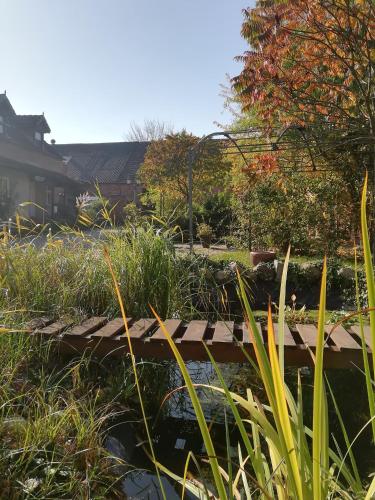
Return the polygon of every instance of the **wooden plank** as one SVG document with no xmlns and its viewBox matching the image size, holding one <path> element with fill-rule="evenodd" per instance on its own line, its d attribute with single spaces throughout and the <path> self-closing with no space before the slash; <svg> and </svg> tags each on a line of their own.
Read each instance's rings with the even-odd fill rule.
<svg viewBox="0 0 375 500">
<path fill-rule="evenodd" d="M 101 328 L 90 335 L 90 338 L 109 338 L 122 333 L 125 329 L 124 323 L 122 318 L 117 318 L 105 324 L 102 328 Z"/>
<path fill-rule="evenodd" d="M 63 332 L 65 329 L 70 327 L 72 323 L 71 322 L 57 321 L 43 328 L 37 329 L 34 333 L 39 334 L 45 336 L 56 336 Z"/>
<path fill-rule="evenodd" d="M 317 336 L 318 332 L 316 326 L 311 324 L 298 324 L 297 323 L 296 328 L 302 339 L 304 343 L 311 347 L 315 348 L 317 344 Z"/>
<path fill-rule="evenodd" d="M 293 337 L 288 325 L 284 322 L 284 346 L 292 347 L 296 347 L 296 343 Z M 275 341 L 278 346 L 278 338 L 279 340 L 278 331 L 278 325 L 277 323 L 273 323 L 274 330 L 275 336 Z"/>
<path fill-rule="evenodd" d="M 234 321 L 219 321 L 215 324 L 213 337 L 212 339 L 212 343 L 234 343 L 234 333 L 233 335 L 234 327 Z"/>
<path fill-rule="evenodd" d="M 363 329 L 364 331 L 364 335 L 365 341 L 370 350 L 372 349 L 371 332 L 371 330 L 369 325 L 364 325 Z M 353 331 L 359 338 L 360 339 L 361 338 L 360 327 L 359 325 L 354 325 L 356 326 L 351 326 L 351 331 Z"/>
<path fill-rule="evenodd" d="M 181 320 L 173 319 L 167 319 L 164 323 L 165 327 L 172 338 L 175 336 L 182 323 L 182 321 Z M 159 327 L 155 333 L 148 339 L 151 341 L 158 341 L 165 340 L 166 342 L 166 338 L 161 327 Z"/>
<path fill-rule="evenodd" d="M 344 328 L 341 324 L 330 334 L 331 328 L 332 330 L 332 325 L 325 325 L 325 331 L 328 337 L 328 334 L 335 344 L 340 350 L 353 349 L 361 349 L 361 347 L 354 339 Z"/>
<path fill-rule="evenodd" d="M 74 326 L 73 328 L 64 332 L 64 336 L 69 337 L 82 337 L 94 332 L 107 322 L 107 318 L 103 317 L 93 317 L 84 321 L 82 324 Z"/>
<path fill-rule="evenodd" d="M 155 318 L 146 318 L 135 322 L 129 329 L 129 334 L 132 339 L 140 339 L 143 337 L 156 325 L 157 321 Z M 118 339 L 126 339 L 126 332 L 118 337 Z"/>
<path fill-rule="evenodd" d="M 176 340 L 181 343 L 190 342 L 198 342 L 202 341 L 208 326 L 208 321 L 202 320 L 194 320 L 189 323 L 187 328 L 182 338 Z"/>
<path fill-rule="evenodd" d="M 245 355 L 238 347 L 233 334 L 242 329 L 243 347 L 250 356 L 254 357 L 254 349 L 245 324 L 237 324 L 221 321 L 213 325 L 201 320 L 192 322 L 185 326 L 181 321 L 173 319 L 165 322 L 166 327 L 178 345 L 180 353 L 184 360 L 204 361 L 208 359 L 202 340 L 207 331 L 213 331 L 213 338 L 207 341 L 216 360 L 220 362 L 245 362 Z M 35 330 L 35 334 L 58 337 L 59 342 L 57 343 L 59 352 L 69 353 L 74 355 L 87 349 L 92 349 L 96 355 L 120 357 L 125 355 L 128 351 L 122 319 L 118 318 L 109 322 L 104 317 L 95 317 L 84 321 L 81 325 L 73 326 L 61 320 Z M 325 368 L 351 368 L 355 365 L 363 366 L 362 352 L 357 338 L 350 335 L 359 335 L 359 326 L 355 326 L 350 329 L 345 329 L 340 325 L 332 334 L 332 340 L 325 350 L 324 363 Z M 140 319 L 133 324 L 129 318 L 129 332 L 134 341 L 133 348 L 135 356 L 144 358 L 175 359 L 160 327 L 151 338 L 146 336 L 157 327 L 157 320 L 153 319 Z M 304 344 L 296 344 L 289 328 L 285 328 L 285 365 L 290 366 L 313 366 L 313 360 Z M 298 324 L 297 330 L 303 341 L 313 349 L 317 347 L 317 329 L 314 325 Z M 370 328 L 366 325 L 364 331 L 367 345 L 371 346 Z M 327 325 L 324 330 L 327 336 L 331 327 Z M 275 336 L 277 341 L 277 327 L 275 323 Z M 257 327 L 261 333 L 261 325 L 257 323 Z M 123 342 L 116 342 L 121 338 Z M 184 331 L 184 335 L 178 334 Z"/>
<path fill-rule="evenodd" d="M 248 344 L 253 343 L 251 334 L 247 328 L 247 326 L 245 322 L 243 324 L 242 330 L 243 328 L 243 339 L 242 341 L 244 344 Z M 257 322 L 256 325 L 260 334 L 262 342 L 264 343 L 261 326 L 259 322 Z"/>
</svg>

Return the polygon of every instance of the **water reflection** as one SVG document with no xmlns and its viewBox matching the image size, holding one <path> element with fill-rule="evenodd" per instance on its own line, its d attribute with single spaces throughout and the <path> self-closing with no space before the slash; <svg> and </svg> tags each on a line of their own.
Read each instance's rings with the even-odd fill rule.
<svg viewBox="0 0 375 500">
<path fill-rule="evenodd" d="M 122 480 L 122 488 L 127 496 L 127 499 L 146 500 L 154 500 L 163 499 L 163 495 L 162 495 L 159 482 L 157 476 L 146 471 L 133 471 L 127 475 L 126 479 Z M 161 480 L 167 500 L 179 500 L 180 496 L 165 476 L 161 476 Z M 196 498 L 190 496 L 191 499 Z"/>
<path fill-rule="evenodd" d="M 224 400 L 219 394 L 208 389 L 197 388 L 197 390 L 205 417 L 207 421 L 214 421 L 219 424 L 224 422 L 223 405 Z M 174 392 L 168 403 L 168 416 L 182 420 L 195 420 L 195 413 L 188 394 L 186 390 Z M 198 362 L 193 361 L 185 363 L 194 384 L 206 384 L 220 386 L 216 376 L 215 370 L 210 362 Z M 232 363 L 228 364 L 217 363 L 229 388 L 234 376 L 238 374 L 240 369 L 240 365 Z M 184 382 L 181 373 L 176 364 L 172 364 L 171 368 L 170 383 L 172 389 L 184 385 Z"/>
<path fill-rule="evenodd" d="M 206 454 L 196 421 L 195 414 L 187 390 L 181 390 L 173 393 L 167 403 L 163 418 L 158 423 L 157 428 L 153 430 L 155 453 L 159 461 L 173 472 L 182 476 L 188 451 L 192 451 L 198 457 Z M 128 431 L 133 428 L 124 422 L 117 426 L 111 437 L 111 453 L 115 455 L 114 450 L 122 450 L 120 458 L 126 457 L 126 462 L 131 463 L 135 470 L 129 470 L 123 475 L 122 488 L 129 499 L 150 500 L 162 498 L 160 487 L 157 476 L 150 472 L 152 466 L 140 448 L 134 445 L 134 430 Z M 220 442 L 225 435 L 222 425 L 224 421 L 223 400 L 218 394 L 206 389 L 197 388 L 204 413 L 208 422 L 215 422 L 211 430 L 214 435 L 215 442 L 220 450 Z M 210 362 L 188 362 L 187 367 L 194 384 L 203 384 L 220 385 L 216 378 L 215 372 Z M 171 363 L 165 368 L 169 370 L 170 391 L 185 384 L 176 363 Z M 168 500 L 179 499 L 181 493 L 180 486 L 165 476 L 161 476 Z M 240 366 L 235 364 L 221 364 L 220 368 L 229 387 L 234 376 L 239 372 Z M 193 500 L 195 496 L 187 492 L 186 498 Z M 121 443 L 114 446 L 113 438 Z"/>
</svg>

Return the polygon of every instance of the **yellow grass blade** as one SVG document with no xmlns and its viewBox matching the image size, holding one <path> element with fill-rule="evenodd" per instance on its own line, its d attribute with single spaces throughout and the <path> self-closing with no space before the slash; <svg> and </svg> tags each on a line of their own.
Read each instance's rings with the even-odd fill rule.
<svg viewBox="0 0 375 500">
<path fill-rule="evenodd" d="M 373 500 L 375 497 L 375 477 L 374 477 L 371 483 L 366 495 L 365 500 Z"/>
<path fill-rule="evenodd" d="M 323 377 L 323 359 L 324 337 L 325 316 L 326 302 L 326 284 L 327 266 L 325 257 L 323 265 L 323 269 L 321 285 L 318 324 L 318 334 L 315 360 L 314 381 L 313 410 L 313 440 L 312 444 L 313 458 L 313 484 L 314 500 L 320 500 L 322 497 L 322 478 L 321 474 L 322 444 L 321 430 L 322 418 Z"/>
<path fill-rule="evenodd" d="M 367 288 L 370 323 L 372 351 L 373 379 L 375 379 L 375 297 L 375 284 L 374 271 L 368 233 L 366 209 L 366 200 L 367 192 L 368 174 L 366 173 L 362 194 L 361 205 L 361 222 L 362 240 Z M 374 409 L 375 404 L 374 400 L 373 391 L 369 394 L 369 402 L 371 417 L 375 416 Z M 369 374 L 368 373 L 367 360 L 365 360 L 365 365 L 367 384 L 368 385 Z M 375 426 L 374 422 L 372 426 L 373 434 L 373 440 L 375 443 Z M 360 316 L 361 336 L 363 339 L 363 329 L 362 320 Z M 367 356 L 366 350 L 363 356 Z"/>
<path fill-rule="evenodd" d="M 284 342 L 285 320 L 285 306 L 286 288 L 287 276 L 290 253 L 291 249 L 289 245 L 285 259 L 283 269 L 281 282 L 280 289 L 279 301 L 278 328 L 278 343 L 279 363 L 283 380 L 284 378 Z"/>
<path fill-rule="evenodd" d="M 122 298 L 118 283 L 114 272 L 110 256 L 107 248 L 104 248 L 104 257 L 107 263 L 114 285 L 122 316 L 125 327 L 126 334 L 129 348 L 133 371 L 135 379 L 139 401 L 140 403 L 143 420 L 152 457 L 153 463 L 156 464 L 156 456 L 154 450 L 153 443 L 144 406 L 137 370 L 135 359 L 133 352 L 131 340 L 129 333 L 128 323 Z M 162 481 L 161 480 L 158 467 L 155 466 L 160 487 L 164 500 L 166 500 L 166 497 Z"/>
<path fill-rule="evenodd" d="M 195 412 L 200 430 L 208 456 L 208 460 L 212 471 L 219 498 L 225 500 L 227 496 L 219 466 L 215 450 L 210 434 L 205 418 L 200 402 L 193 383 L 183 360 L 177 348 L 164 324 L 154 309 L 150 305 L 150 307 L 162 330 L 175 357 L 180 369 L 189 393 L 190 398 Z"/>
<path fill-rule="evenodd" d="M 303 491 L 301 478 L 298 466 L 298 463 L 296 451 L 288 410 L 286 399 L 285 389 L 280 368 L 276 349 L 272 318 L 271 307 L 269 304 L 268 315 L 268 339 L 269 353 L 273 378 L 275 386 L 275 392 L 278 417 L 281 423 L 290 463 L 290 471 L 293 476 L 293 480 L 298 498 L 303 499 Z"/>
<path fill-rule="evenodd" d="M 366 209 L 368 175 L 366 172 L 366 175 L 362 193 L 361 206 L 361 220 L 362 242 L 363 248 L 366 277 L 368 297 L 368 304 L 369 308 L 375 308 L 375 285 L 374 272 L 368 232 Z M 371 337 L 373 362 L 373 374 L 375 379 L 375 310 L 370 310 L 369 316 L 370 316 Z"/>
</svg>

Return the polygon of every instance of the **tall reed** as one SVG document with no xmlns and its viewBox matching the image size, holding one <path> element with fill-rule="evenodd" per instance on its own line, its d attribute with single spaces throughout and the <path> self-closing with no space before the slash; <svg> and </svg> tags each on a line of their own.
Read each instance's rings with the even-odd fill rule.
<svg viewBox="0 0 375 500">
<path fill-rule="evenodd" d="M 41 315 L 42 312 L 57 316 L 66 315 L 76 316 L 94 314 L 111 316 L 120 313 L 117 298 L 113 290 L 112 279 L 106 264 L 103 260 L 103 245 L 107 247 L 120 285 L 121 293 L 129 307 L 128 313 L 133 317 L 148 317 L 151 313 L 149 304 L 153 304 L 163 317 L 179 316 L 189 318 L 194 310 L 190 270 L 181 257 L 176 254 L 170 235 L 162 231 L 157 232 L 151 224 L 136 228 L 128 227 L 114 231 L 105 231 L 103 239 L 82 235 L 76 235 L 66 231 L 62 234 L 35 245 L 23 241 L 0 245 L 0 305 L 3 310 L 22 309 Z"/>
<path fill-rule="evenodd" d="M 278 354 L 275 343 L 271 310 L 268 311 L 268 353 L 257 327 L 243 281 L 239 275 L 239 293 L 243 304 L 246 323 L 251 334 L 256 356 L 256 368 L 262 380 L 267 396 L 267 402 L 260 402 L 248 388 L 246 398 L 229 390 L 219 367 L 206 346 L 207 351 L 218 378 L 220 386 L 204 385 L 202 386 L 224 396 L 227 407 L 232 413 L 240 434 L 238 445 L 238 457 L 235 468 L 232 460 L 217 457 L 208 425 L 202 412 L 193 382 L 177 349 L 160 318 L 156 314 L 183 376 L 196 413 L 197 420 L 208 455 L 206 462 L 210 467 L 215 491 L 207 494 L 207 487 L 196 479 L 187 478 L 187 474 L 176 479 L 196 493 L 198 487 L 200 498 L 210 498 L 210 494 L 221 499 L 231 498 L 314 499 L 340 498 L 369 500 L 375 496 L 375 478 L 361 478 L 352 450 L 352 446 L 333 392 L 329 385 L 329 393 L 333 403 L 333 409 L 338 417 L 346 449 L 341 449 L 334 437 L 330 439 L 328 410 L 329 406 L 324 375 L 324 338 L 327 266 L 324 260 L 320 296 L 317 347 L 314 355 L 313 420 L 312 430 L 304 423 L 303 388 L 299 371 L 297 377 L 297 395 L 293 396 L 284 381 L 283 334 L 279 338 L 281 347 Z M 366 177 L 362 200 L 362 233 L 369 303 L 373 353 L 375 352 L 375 314 L 372 309 L 375 305 L 375 290 L 366 216 L 366 197 L 367 181 Z M 366 369 L 371 417 L 359 434 L 375 420 L 373 411 L 374 383 Z M 279 311 L 283 311 L 286 281 L 286 270 L 282 282 Z M 176 478 L 175 474 L 162 466 L 163 471 Z M 283 318 L 281 313 L 281 324 L 278 328 L 283 327 Z M 363 346 L 365 359 L 368 351 Z M 329 442 L 336 443 L 334 448 Z"/>
</svg>

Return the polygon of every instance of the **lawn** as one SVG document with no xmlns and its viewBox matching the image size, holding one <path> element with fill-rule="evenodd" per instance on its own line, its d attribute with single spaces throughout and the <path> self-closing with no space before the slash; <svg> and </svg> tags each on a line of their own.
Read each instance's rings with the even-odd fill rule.
<svg viewBox="0 0 375 500">
<path fill-rule="evenodd" d="M 247 250 L 234 250 L 216 249 L 216 246 L 214 251 L 206 251 L 210 259 L 216 261 L 225 261 L 230 262 L 234 261 L 242 264 L 247 267 L 251 267 L 250 258 L 250 252 Z M 290 262 L 300 264 L 322 262 L 323 256 L 319 257 L 313 256 L 309 256 L 291 255 Z M 337 258 L 343 266 L 354 267 L 354 259 L 342 258 Z M 282 259 L 284 257 L 278 253 L 278 258 Z M 359 264 L 359 268 L 362 268 L 361 264 Z"/>
</svg>

